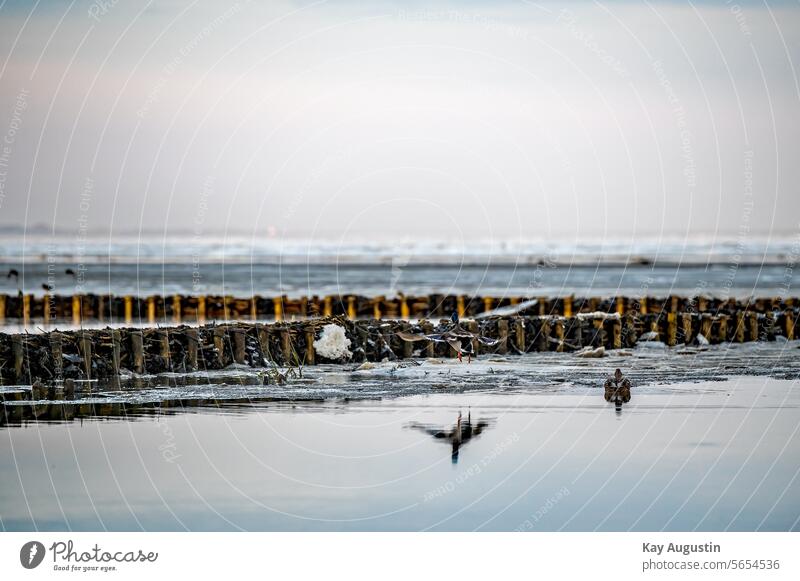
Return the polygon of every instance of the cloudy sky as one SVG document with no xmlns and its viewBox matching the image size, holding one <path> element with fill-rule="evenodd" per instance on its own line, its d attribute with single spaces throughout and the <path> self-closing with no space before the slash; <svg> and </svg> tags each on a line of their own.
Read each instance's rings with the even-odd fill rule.
<svg viewBox="0 0 800 581">
<path fill-rule="evenodd" d="M 448 237 L 463 233 L 500 238 L 562 238 L 739 235 L 795 236 L 800 229 L 800 4 L 793 2 L 542 2 L 471 0 L 433 3 L 400 1 L 153 2 L 64 0 L 0 1 L 0 227 L 108 236 L 136 232 L 237 232 L 259 236 Z"/>
</svg>

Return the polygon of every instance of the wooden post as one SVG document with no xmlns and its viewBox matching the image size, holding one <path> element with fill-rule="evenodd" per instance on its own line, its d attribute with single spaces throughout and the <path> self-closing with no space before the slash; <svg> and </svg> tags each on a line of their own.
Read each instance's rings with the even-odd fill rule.
<svg viewBox="0 0 800 581">
<path fill-rule="evenodd" d="M 204 324 L 206 320 L 207 306 L 207 296 L 203 295 L 198 296 L 197 317 L 197 321 L 200 325 Z"/>
<path fill-rule="evenodd" d="M 347 297 L 347 308 L 348 318 L 352 320 L 356 319 L 357 315 L 355 304 L 356 302 L 356 297 L 351 295 Z"/>
<path fill-rule="evenodd" d="M 280 332 L 281 349 L 284 361 L 284 365 L 291 365 L 293 359 L 292 354 L 292 344 L 290 332 L 288 328 L 282 328 Z"/>
<path fill-rule="evenodd" d="M 124 322 L 129 325 L 133 319 L 133 297 L 128 295 L 124 297 Z"/>
<path fill-rule="evenodd" d="M 23 306 L 22 310 L 23 312 L 23 325 L 26 329 L 30 323 L 31 307 L 31 299 L 32 295 L 26 294 L 22 296 Z"/>
<path fill-rule="evenodd" d="M 429 341 L 425 348 L 426 357 L 432 358 L 435 357 L 435 345 L 433 341 Z M 433 325 L 428 321 L 422 321 L 421 327 L 424 333 L 430 335 L 433 331 Z"/>
<path fill-rule="evenodd" d="M 274 361 L 274 358 L 271 353 L 269 346 L 269 332 L 268 327 L 264 326 L 260 326 L 257 331 L 260 349 L 263 356 L 271 361 Z"/>
<path fill-rule="evenodd" d="M 7 296 L 4 294 L 0 294 L 0 325 L 4 324 L 6 316 L 6 300 Z"/>
<path fill-rule="evenodd" d="M 323 316 L 328 317 L 332 316 L 332 306 L 333 300 L 331 296 L 325 296 L 323 304 Z"/>
<path fill-rule="evenodd" d="M 12 354 L 13 354 L 15 377 L 17 381 L 21 381 L 22 379 L 24 363 L 24 348 L 22 335 L 14 335 L 11 337 L 12 347 Z"/>
<path fill-rule="evenodd" d="M 130 333 L 131 346 L 133 371 L 138 374 L 143 374 L 145 370 L 144 348 L 143 335 L 142 331 L 136 330 Z"/>
<path fill-rule="evenodd" d="M 311 328 L 306 328 L 305 333 L 306 350 L 305 357 L 305 365 L 316 365 L 314 342 L 316 338 L 314 328 L 310 327 Z"/>
<path fill-rule="evenodd" d="M 375 297 L 373 300 L 373 315 L 374 319 L 381 320 L 381 302 L 385 297 Z"/>
<path fill-rule="evenodd" d="M 255 322 L 258 318 L 258 302 L 260 298 L 257 294 L 250 298 L 250 319 Z"/>
<path fill-rule="evenodd" d="M 527 346 L 525 330 L 525 320 L 521 317 L 517 317 L 515 320 L 515 335 L 516 347 L 521 353 L 525 353 Z"/>
<path fill-rule="evenodd" d="M 621 316 L 625 314 L 625 304 L 624 297 L 620 296 L 616 297 L 616 312 Z"/>
<path fill-rule="evenodd" d="M 121 332 L 117 329 L 111 330 L 112 344 L 112 363 L 115 375 L 119 375 L 120 371 L 121 351 Z"/>
<path fill-rule="evenodd" d="M 707 313 L 703 313 L 701 316 L 700 332 L 710 343 L 712 339 L 711 335 L 712 325 L 713 321 L 711 315 Z"/>
<path fill-rule="evenodd" d="M 506 354 L 508 349 L 507 345 L 508 339 L 508 332 L 509 328 L 508 321 L 504 319 L 498 320 L 498 337 L 500 340 L 497 353 L 502 354 Z"/>
<path fill-rule="evenodd" d="M 410 317 L 410 311 L 405 296 L 400 297 L 400 315 L 403 320 L 408 320 Z"/>
<path fill-rule="evenodd" d="M 673 294 L 670 298 L 670 312 L 673 313 L 677 313 L 678 311 L 679 301 L 679 297 L 674 295 Z"/>
<path fill-rule="evenodd" d="M 612 320 L 611 347 L 614 349 L 622 349 L 622 325 L 621 320 L 618 316 Z"/>
<path fill-rule="evenodd" d="M 563 298 L 563 313 L 564 317 L 568 318 L 572 317 L 573 296 L 568 296 Z"/>
<path fill-rule="evenodd" d="M 735 338 L 736 342 L 743 343 L 745 340 L 745 326 L 744 311 L 738 310 L 735 314 L 736 327 L 734 333 Z"/>
<path fill-rule="evenodd" d="M 538 307 L 538 312 L 539 316 L 543 316 L 547 315 L 547 297 L 538 297 L 537 301 Z"/>
<path fill-rule="evenodd" d="M 223 295 L 222 299 L 223 305 L 223 320 L 227 323 L 230 319 L 230 315 L 229 308 L 231 296 L 227 295 Z"/>
<path fill-rule="evenodd" d="M 785 311 L 784 326 L 784 331 L 785 335 L 788 340 L 793 340 L 795 337 L 795 327 L 794 314 L 792 309 L 788 309 Z"/>
<path fill-rule="evenodd" d="M 229 332 L 232 337 L 233 354 L 235 362 L 241 364 L 245 363 L 246 350 L 245 333 L 243 329 L 233 328 Z"/>
<path fill-rule="evenodd" d="M 156 305 L 154 296 L 149 296 L 146 301 L 147 307 L 147 319 L 150 324 L 155 323 L 156 317 Z"/>
<path fill-rule="evenodd" d="M 640 303 L 640 314 L 644 315 L 648 313 L 648 300 L 646 296 L 641 298 Z"/>
<path fill-rule="evenodd" d="M 82 305 L 82 300 L 81 295 L 72 295 L 72 321 L 74 326 L 80 326 L 82 317 L 81 313 Z"/>
<path fill-rule="evenodd" d="M 554 337 L 558 342 L 556 345 L 556 352 L 563 352 L 564 330 L 564 326 L 563 322 L 560 318 L 556 318 L 552 326 Z"/>
<path fill-rule="evenodd" d="M 173 320 L 175 324 L 180 324 L 182 315 L 181 306 L 181 297 L 178 293 L 173 296 Z"/>
<path fill-rule="evenodd" d="M 764 332 L 766 340 L 770 341 L 775 339 L 775 316 L 774 311 L 769 310 L 765 314 L 764 319 Z"/>
<path fill-rule="evenodd" d="M 693 339 L 692 313 L 682 313 L 682 325 L 684 336 L 685 343 L 688 345 Z"/>
<path fill-rule="evenodd" d="M 45 293 L 43 297 L 42 303 L 43 311 L 43 322 L 45 327 L 49 325 L 50 317 L 50 297 L 49 293 Z"/>
<path fill-rule="evenodd" d="M 729 316 L 724 314 L 719 316 L 718 339 L 720 343 L 724 343 L 728 341 L 728 322 Z"/>
<path fill-rule="evenodd" d="M 213 334 L 213 340 L 215 348 L 217 352 L 217 356 L 218 362 L 220 366 L 224 366 L 225 360 L 225 348 L 224 341 L 226 332 L 224 327 L 215 327 Z"/>
<path fill-rule="evenodd" d="M 91 379 L 92 355 L 92 343 L 90 335 L 85 331 L 80 334 L 78 342 L 78 347 L 83 359 L 87 379 Z"/>
<path fill-rule="evenodd" d="M 463 295 L 457 295 L 457 312 L 459 319 L 463 318 L 466 312 L 465 309 L 465 301 Z"/>
<path fill-rule="evenodd" d="M 673 310 L 667 314 L 667 340 L 666 342 L 668 346 L 675 346 L 677 343 L 677 332 L 678 328 L 677 323 L 677 312 Z"/>
<path fill-rule="evenodd" d="M 283 321 L 283 306 L 282 297 L 273 297 L 274 311 L 274 317 L 276 322 Z"/>
<path fill-rule="evenodd" d="M 171 355 L 169 339 L 169 331 L 165 329 L 158 332 L 160 336 L 159 342 L 160 348 L 160 353 L 161 357 L 165 359 L 167 363 L 167 368 L 170 369 L 172 368 Z"/>
<path fill-rule="evenodd" d="M 758 314 L 754 311 L 749 312 L 750 325 L 750 332 L 749 336 L 751 341 L 758 341 L 759 339 L 758 318 Z"/>
<path fill-rule="evenodd" d="M 700 313 L 704 313 L 707 309 L 708 300 L 705 296 L 702 296 L 698 297 L 698 310 Z"/>
<path fill-rule="evenodd" d="M 484 312 L 488 312 L 492 310 L 493 306 L 493 298 L 491 297 L 485 297 L 483 298 L 484 308 Z"/>
<path fill-rule="evenodd" d="M 198 329 L 193 328 L 185 330 L 186 344 L 186 363 L 187 371 L 193 371 L 198 369 L 198 351 L 199 343 L 198 334 Z"/>
<path fill-rule="evenodd" d="M 61 334 L 57 332 L 53 332 L 49 334 L 50 342 L 51 356 L 53 360 L 55 375 L 58 380 L 63 376 L 63 339 Z"/>
</svg>

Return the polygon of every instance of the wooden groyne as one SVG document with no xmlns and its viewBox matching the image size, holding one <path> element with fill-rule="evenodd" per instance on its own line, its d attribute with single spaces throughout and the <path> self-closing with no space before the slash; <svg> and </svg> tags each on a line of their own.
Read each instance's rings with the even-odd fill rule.
<svg viewBox="0 0 800 581">
<path fill-rule="evenodd" d="M 0 378 L 4 383 L 40 380 L 107 378 L 128 371 L 138 374 L 221 369 L 236 363 L 258 368 L 274 366 L 302 366 L 330 362 L 314 351 L 314 342 L 325 325 L 333 323 L 344 328 L 353 362 L 390 360 L 413 357 L 455 357 L 457 352 L 447 343 L 428 340 L 406 340 L 409 335 L 431 335 L 447 331 L 452 325 L 449 319 L 408 321 L 403 320 L 355 319 L 340 316 L 268 323 L 211 324 L 195 327 L 185 325 L 159 328 L 114 328 L 30 334 L 0 334 Z M 640 340 L 659 341 L 671 346 L 680 344 L 770 341 L 780 337 L 794 339 L 798 307 L 788 307 L 760 312 L 749 307 L 705 312 L 650 310 L 645 310 L 573 312 L 569 315 L 527 313 L 462 320 L 461 325 L 467 332 L 498 341 L 490 347 L 475 339 L 472 344 L 477 356 L 488 353 L 523 353 L 537 351 L 575 351 L 587 347 L 613 349 L 634 347 Z"/>
<path fill-rule="evenodd" d="M 125 296 L 91 294 L 77 295 L 37 295 L 20 293 L 16 295 L 0 294 L 0 323 L 43 324 L 47 325 L 65 322 L 78 326 L 84 322 L 124 324 L 203 324 L 208 321 L 287 320 L 302 318 L 342 316 L 351 319 L 413 319 L 447 317 L 455 311 L 463 318 L 473 317 L 501 308 L 506 308 L 535 300 L 535 307 L 526 310 L 526 314 L 570 317 L 580 313 L 602 312 L 624 314 L 631 311 L 644 315 L 676 312 L 726 314 L 730 315 L 743 310 L 763 314 L 795 308 L 800 302 L 795 298 L 722 299 L 702 296 L 690 297 L 574 297 L 501 297 L 434 294 L 419 296 L 398 295 L 393 297 L 380 296 L 340 295 L 301 297 L 242 297 L 211 295 Z"/>
</svg>

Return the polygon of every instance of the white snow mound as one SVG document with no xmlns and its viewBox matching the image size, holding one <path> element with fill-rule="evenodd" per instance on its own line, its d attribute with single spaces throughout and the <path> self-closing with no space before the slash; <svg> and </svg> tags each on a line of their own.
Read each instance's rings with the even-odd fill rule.
<svg viewBox="0 0 800 581">
<path fill-rule="evenodd" d="M 320 337 L 314 341 L 313 346 L 318 354 L 328 359 L 332 360 L 349 359 L 352 355 L 351 351 L 347 348 L 351 345 L 351 341 L 346 337 L 344 328 L 335 324 L 328 324 L 323 327 Z"/>
</svg>

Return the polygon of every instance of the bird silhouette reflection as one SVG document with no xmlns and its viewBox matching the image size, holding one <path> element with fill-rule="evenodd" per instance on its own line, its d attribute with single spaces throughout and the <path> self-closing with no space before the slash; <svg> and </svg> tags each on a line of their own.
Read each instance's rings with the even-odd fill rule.
<svg viewBox="0 0 800 581">
<path fill-rule="evenodd" d="M 480 419 L 473 422 L 471 419 L 471 412 L 469 412 L 465 421 L 463 418 L 461 412 L 459 412 L 456 422 L 452 427 L 441 427 L 416 423 L 409 424 L 410 428 L 423 431 L 436 439 L 451 444 L 451 460 L 454 464 L 458 462 L 460 448 L 468 443 L 471 439 L 480 435 L 486 428 L 490 426 L 490 421 L 486 419 Z"/>
</svg>

